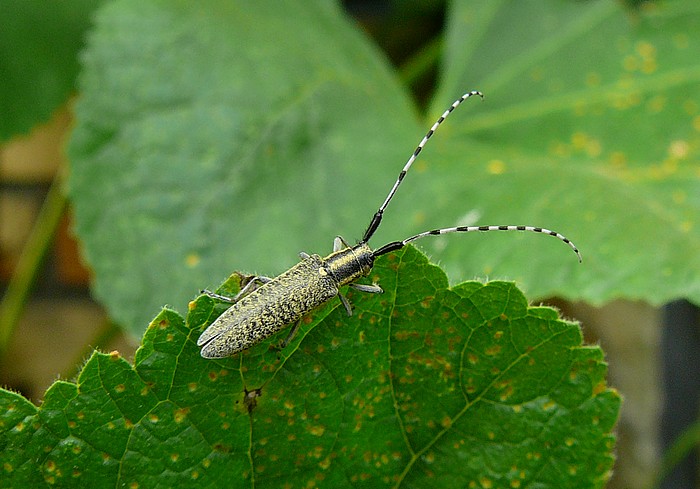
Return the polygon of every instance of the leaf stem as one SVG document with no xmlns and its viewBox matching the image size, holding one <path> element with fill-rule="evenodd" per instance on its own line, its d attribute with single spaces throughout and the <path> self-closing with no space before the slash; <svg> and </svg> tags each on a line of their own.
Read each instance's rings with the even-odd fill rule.
<svg viewBox="0 0 700 489">
<path fill-rule="evenodd" d="M 0 359 L 4 355 L 21 317 L 26 302 L 32 287 L 35 281 L 47 252 L 53 241 L 66 205 L 66 198 L 62 190 L 63 179 L 60 171 L 54 178 L 30 235 L 17 263 L 14 273 L 9 283 L 5 294 L 0 303 Z"/>
<path fill-rule="evenodd" d="M 397 71 L 400 78 L 406 86 L 412 86 L 433 67 L 437 63 L 443 47 L 443 40 L 442 36 L 437 36 L 426 44 L 415 54 L 400 66 Z"/>
</svg>

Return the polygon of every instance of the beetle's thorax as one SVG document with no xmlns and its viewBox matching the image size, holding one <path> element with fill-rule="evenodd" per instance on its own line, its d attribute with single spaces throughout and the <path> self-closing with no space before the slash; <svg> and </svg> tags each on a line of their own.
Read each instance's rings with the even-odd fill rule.
<svg viewBox="0 0 700 489">
<path fill-rule="evenodd" d="M 328 273 L 340 286 L 348 284 L 363 276 L 367 276 L 370 272 L 374 262 L 374 257 L 373 252 L 366 243 L 361 243 L 351 247 L 334 252 L 323 259 L 323 264 L 325 269 Z"/>
</svg>

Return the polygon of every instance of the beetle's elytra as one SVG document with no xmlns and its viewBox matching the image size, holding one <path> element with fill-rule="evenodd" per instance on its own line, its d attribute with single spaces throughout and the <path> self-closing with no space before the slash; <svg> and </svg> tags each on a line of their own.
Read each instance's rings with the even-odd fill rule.
<svg viewBox="0 0 700 489">
<path fill-rule="evenodd" d="M 373 217 L 358 245 L 351 246 L 338 236 L 334 241 L 333 253 L 325 257 L 300 253 L 302 261 L 275 278 L 255 277 L 233 299 L 204 291 L 208 295 L 233 304 L 198 337 L 197 345 L 201 347 L 201 356 L 205 358 L 218 358 L 230 356 L 247 349 L 271 336 L 289 325 L 294 324 L 283 345 L 289 342 L 295 333 L 301 319 L 310 311 L 337 296 L 350 316 L 352 312 L 350 304 L 340 291 L 341 287 L 347 285 L 363 292 L 381 293 L 382 289 L 377 284 L 365 285 L 354 282 L 370 273 L 376 257 L 401 248 L 411 242 L 426 236 L 458 232 L 491 231 L 526 231 L 546 234 L 556 237 L 571 247 L 581 262 L 581 256 L 576 246 L 566 237 L 554 231 L 533 226 L 460 226 L 426 231 L 400 241 L 391 242 L 375 250 L 370 249 L 368 242 L 380 225 L 384 212 L 411 166 L 427 142 L 447 116 L 466 99 L 476 95 L 483 98 L 480 92 L 472 91 L 463 95 L 450 106 L 434 124 L 423 138 L 403 168 L 386 198 Z"/>
</svg>

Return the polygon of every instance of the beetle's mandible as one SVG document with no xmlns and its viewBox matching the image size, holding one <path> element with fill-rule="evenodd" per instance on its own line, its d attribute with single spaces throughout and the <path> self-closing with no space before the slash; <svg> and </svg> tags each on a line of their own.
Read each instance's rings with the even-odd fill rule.
<svg viewBox="0 0 700 489">
<path fill-rule="evenodd" d="M 369 285 L 355 283 L 359 278 L 369 275 L 376 257 L 399 249 L 411 242 L 426 236 L 458 232 L 493 231 L 526 231 L 546 234 L 556 237 L 571 247 L 581 262 L 580 252 L 570 240 L 557 232 L 542 228 L 529 226 L 460 226 L 426 231 L 404 239 L 386 244 L 374 250 L 367 244 L 380 225 L 384 212 L 411 166 L 438 127 L 452 111 L 468 98 L 477 95 L 484 98 L 480 91 L 471 91 L 458 98 L 438 119 L 423 138 L 404 166 L 386 198 L 373 217 L 358 244 L 351 246 L 340 237 L 335 237 L 333 252 L 326 257 L 301 253 L 301 262 L 275 278 L 258 276 L 249 281 L 235 297 L 231 298 L 205 291 L 208 296 L 233 304 L 198 337 L 197 345 L 201 347 L 201 356 L 205 358 L 222 358 L 244 351 L 290 325 L 294 325 L 282 344 L 282 348 L 292 339 L 303 317 L 313 309 L 338 296 L 349 316 L 353 314 L 351 306 L 339 289 L 346 285 L 363 292 L 382 293 L 381 287 L 375 284 Z"/>
</svg>

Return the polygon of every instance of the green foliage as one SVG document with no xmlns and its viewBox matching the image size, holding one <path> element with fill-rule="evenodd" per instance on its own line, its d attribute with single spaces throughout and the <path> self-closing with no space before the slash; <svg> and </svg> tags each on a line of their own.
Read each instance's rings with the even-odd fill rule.
<svg viewBox="0 0 700 489">
<path fill-rule="evenodd" d="M 52 2 L 17 0 L 5 0 L 0 3 L 0 17 L 2 24 L 0 31 L 0 115 L 0 142 L 14 135 L 27 132 L 39 122 L 45 122 L 56 108 L 65 101 L 74 87 L 79 68 L 77 52 L 82 47 L 83 35 L 89 25 L 90 15 L 100 2 L 95 0 L 73 0 L 69 2 Z"/>
<path fill-rule="evenodd" d="M 286 332 L 233 358 L 216 361 L 201 359 L 195 341 L 199 334 L 224 308 L 205 295 L 192 302 L 186 323 L 174 310 L 165 309 L 151 322 L 132 366 L 116 353 L 95 353 L 84 366 L 76 383 L 58 381 L 48 391 L 40 408 L 16 394 L 0 390 L 0 487 L 339 487 L 602 487 L 612 466 L 613 428 L 619 408 L 619 396 L 605 385 L 606 368 L 600 348 L 582 346 L 579 325 L 558 319 L 554 309 L 528 306 L 521 292 L 511 282 L 467 282 L 448 289 L 446 275 L 412 247 L 379 259 L 371 277 L 385 288 L 382 296 L 348 292 L 356 311 L 349 319 L 337 298 L 306 320 L 295 340 L 283 351 L 270 349 Z M 237 288 L 237 274 L 225 286 L 226 293 Z"/>
<path fill-rule="evenodd" d="M 333 3 L 325 2 L 153 2 L 123 0 L 107 3 L 99 12 L 85 52 L 76 127 L 69 146 L 71 165 L 70 194 L 85 255 L 95 272 L 94 292 L 117 320 L 139 334 L 155 309 L 165 303 L 185 303 L 191 292 L 238 268 L 274 276 L 294 264 L 297 251 L 324 253 L 337 233 L 353 241 L 362 233 L 412 149 L 437 115 L 460 94 L 476 87 L 487 95 L 483 103 L 469 101 L 441 128 L 407 177 L 373 242 L 375 246 L 431 228 L 459 224 L 524 224 L 548 227 L 568 235 L 584 253 L 583 266 L 556 240 L 530 235 L 446 236 L 417 243 L 441 261 L 455 279 L 482 277 L 516 279 L 532 297 L 558 296 L 597 304 L 619 296 L 658 304 L 681 296 L 700 302 L 699 178 L 697 168 L 700 128 L 698 51 L 700 43 L 698 4 L 690 0 L 672 1 L 635 14 L 608 0 L 587 2 L 535 1 L 510 2 L 454 1 L 449 11 L 439 85 L 427 118 L 417 119 L 404 87 L 378 51 Z"/>
</svg>

